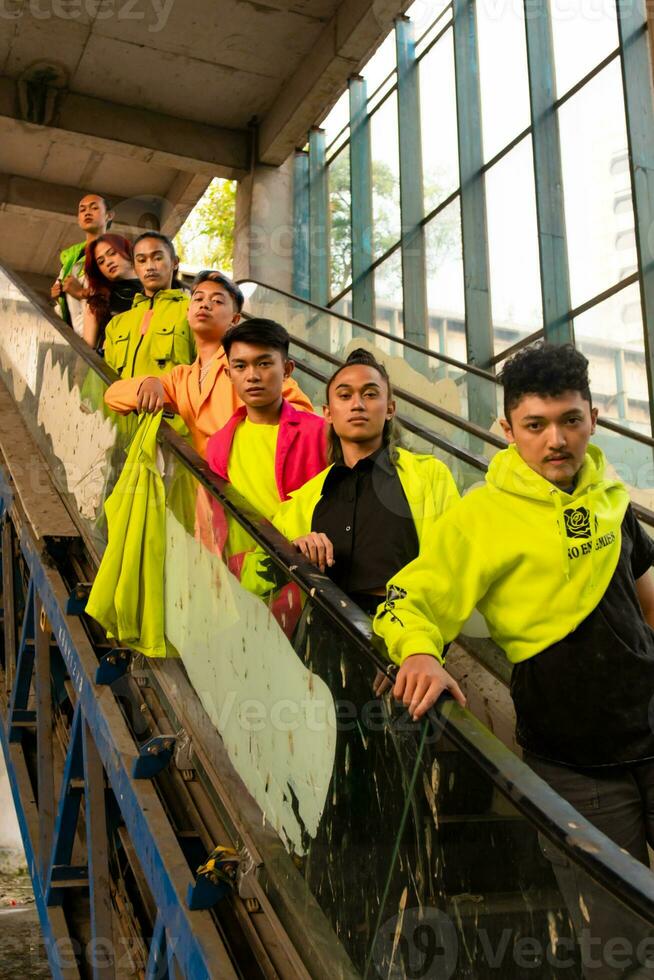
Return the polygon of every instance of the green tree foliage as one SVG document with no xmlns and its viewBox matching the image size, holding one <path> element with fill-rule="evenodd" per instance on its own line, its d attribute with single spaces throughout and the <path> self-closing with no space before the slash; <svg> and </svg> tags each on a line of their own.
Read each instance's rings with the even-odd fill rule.
<svg viewBox="0 0 654 980">
<path fill-rule="evenodd" d="M 175 245 L 182 264 L 196 268 L 216 268 L 228 275 L 232 276 L 233 266 L 234 232 L 236 189 L 236 181 L 214 179 L 183 225 L 175 239 Z"/>
<path fill-rule="evenodd" d="M 344 150 L 329 167 L 331 287 L 333 296 L 349 286 L 352 280 L 350 210 L 351 205 L 349 155 Z M 374 227 L 371 231 L 374 257 L 384 254 L 398 239 L 400 234 L 399 181 L 389 166 L 383 161 L 377 160 L 372 163 Z M 433 275 L 441 262 L 452 254 L 458 243 L 457 223 L 449 209 L 447 215 L 440 218 L 431 230 L 429 251 L 427 257 L 427 275 Z M 429 206 L 443 198 L 440 181 L 430 174 L 425 182 L 425 200 Z M 391 273 L 382 266 L 377 275 L 383 277 L 385 290 L 398 291 L 400 286 L 400 272 Z"/>
</svg>

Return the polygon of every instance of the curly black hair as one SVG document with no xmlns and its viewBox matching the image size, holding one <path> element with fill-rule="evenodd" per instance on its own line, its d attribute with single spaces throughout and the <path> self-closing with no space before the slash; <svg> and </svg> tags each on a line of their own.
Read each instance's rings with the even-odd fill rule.
<svg viewBox="0 0 654 980">
<path fill-rule="evenodd" d="M 504 407 L 505 417 L 510 421 L 510 413 L 525 395 L 534 394 L 543 397 L 556 397 L 567 391 L 578 391 L 592 407 L 592 401 L 588 373 L 588 360 L 572 344 L 556 345 L 542 343 L 524 348 L 508 360 L 498 377 L 504 388 Z"/>
</svg>

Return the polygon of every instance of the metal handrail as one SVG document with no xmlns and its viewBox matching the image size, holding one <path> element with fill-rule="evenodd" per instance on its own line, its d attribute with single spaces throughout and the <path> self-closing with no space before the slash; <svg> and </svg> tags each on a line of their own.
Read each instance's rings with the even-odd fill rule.
<svg viewBox="0 0 654 980">
<path fill-rule="evenodd" d="M 467 374 L 471 374 L 498 385 L 502 384 L 496 374 L 472 364 L 467 364 L 449 356 L 429 349 L 405 338 L 396 336 L 379 328 L 337 312 L 332 308 L 321 306 L 312 301 L 256 279 L 237 279 L 239 285 L 250 283 L 269 290 L 295 302 L 308 306 L 322 314 L 326 314 L 412 350 L 456 368 Z M 627 438 L 654 448 L 654 438 L 631 429 L 615 421 L 599 417 L 597 424 Z M 506 350 L 493 357 L 489 363 L 493 366 L 534 341 L 543 337 L 545 331 L 541 329 L 518 341 Z M 622 289 L 632 281 L 632 277 L 628 277 L 618 285 Z M 616 290 L 612 287 L 607 293 Z M 571 315 L 579 311 L 571 311 Z"/>
<path fill-rule="evenodd" d="M 409 392 L 405 389 L 393 384 L 393 393 L 403 400 L 424 412 L 437 417 L 451 425 L 464 431 L 478 439 L 500 449 L 506 448 L 508 442 L 503 438 L 478 425 L 424 399 Z M 292 343 L 312 354 L 331 363 L 335 366 L 343 366 L 344 361 L 324 351 L 293 335 Z M 321 380 L 328 381 L 327 377 L 322 375 Z"/>
<path fill-rule="evenodd" d="M 493 374 L 475 365 L 467 364 L 449 356 L 429 349 L 405 338 L 398 337 L 382 329 L 337 312 L 333 309 L 319 305 L 310 300 L 298 296 L 277 287 L 271 286 L 259 280 L 250 278 L 235 280 L 239 286 L 249 283 L 268 289 L 293 301 L 308 306 L 322 314 L 331 316 L 401 345 L 424 355 L 435 359 L 466 372 L 497 383 L 497 380 Z"/>
<path fill-rule="evenodd" d="M 647 922 L 654 922 L 654 874 L 602 834 L 507 748 L 466 709 L 443 696 L 429 713 L 430 721 L 439 729 L 445 729 L 449 737 L 501 791 L 537 830 L 545 834 L 558 848 L 629 909 Z M 395 671 L 384 656 L 381 641 L 373 636 L 370 620 L 326 575 L 322 574 L 269 523 L 261 518 L 226 482 L 216 475 L 183 438 L 164 422 L 160 429 L 159 438 L 218 502 L 223 506 L 266 552 L 289 579 L 295 582 L 353 644 L 357 651 L 392 679 Z M 32 292 L 14 274 L 5 271 L 8 277 L 41 310 L 61 336 L 104 381 L 109 383 L 117 377 L 87 345 L 49 311 L 45 311 Z"/>
</svg>

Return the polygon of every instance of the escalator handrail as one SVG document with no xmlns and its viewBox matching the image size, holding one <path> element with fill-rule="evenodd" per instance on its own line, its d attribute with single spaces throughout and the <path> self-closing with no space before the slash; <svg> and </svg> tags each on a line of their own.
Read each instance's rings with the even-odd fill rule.
<svg viewBox="0 0 654 980">
<path fill-rule="evenodd" d="M 375 326 L 370 325 L 338 312 L 331 308 L 322 306 L 308 299 L 296 295 L 280 288 L 252 278 L 235 280 L 241 288 L 244 284 L 251 283 L 279 294 L 290 300 L 310 307 L 318 312 L 341 320 L 422 354 L 440 361 L 458 369 L 465 373 L 471 373 L 483 379 L 497 383 L 496 377 L 490 372 L 473 364 L 467 364 L 449 356 L 429 349 L 406 338 L 396 336 Z"/>
<path fill-rule="evenodd" d="M 446 729 L 448 737 L 459 747 L 533 825 L 555 843 L 558 848 L 629 909 L 648 922 L 654 921 L 654 874 L 598 831 L 508 749 L 466 709 L 444 696 L 430 712 L 431 721 L 437 728 Z M 395 670 L 383 654 L 381 641 L 373 636 L 369 618 L 326 576 L 322 574 L 271 525 L 257 516 L 250 506 L 238 496 L 228 484 L 210 470 L 207 464 L 183 438 L 164 422 L 159 433 L 160 441 L 170 449 L 214 498 L 227 509 L 291 580 L 295 581 L 364 657 L 392 678 Z M 46 309 L 31 290 L 14 274 L 3 269 L 7 277 L 35 305 L 62 337 L 107 384 L 117 377 L 85 343 L 51 311 Z"/>
<path fill-rule="evenodd" d="M 403 337 L 398 337 L 386 331 L 348 316 L 277 287 L 252 278 L 236 280 L 239 286 L 250 283 L 269 290 L 296 302 L 310 307 L 321 313 L 326 314 L 369 332 L 461 370 L 465 374 L 472 374 L 499 386 L 501 385 L 497 375 L 476 365 L 463 362 L 444 354 L 430 350 Z M 642 433 L 600 416 L 597 421 L 598 425 L 624 437 L 654 448 L 654 437 Z M 506 351 L 490 360 L 493 365 L 513 353 L 545 335 L 542 329 L 522 339 Z"/>
</svg>

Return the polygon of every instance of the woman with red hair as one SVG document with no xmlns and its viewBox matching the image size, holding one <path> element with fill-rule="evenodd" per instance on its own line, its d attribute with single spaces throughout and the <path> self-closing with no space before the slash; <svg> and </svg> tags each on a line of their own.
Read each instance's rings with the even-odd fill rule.
<svg viewBox="0 0 654 980">
<path fill-rule="evenodd" d="M 134 296 L 141 290 L 141 284 L 134 272 L 132 246 L 128 239 L 113 233 L 102 234 L 87 246 L 85 262 L 85 271 L 89 293 L 85 310 L 83 334 L 84 340 L 93 348 L 101 350 L 104 344 L 105 327 L 112 317 L 131 308 Z"/>
</svg>

